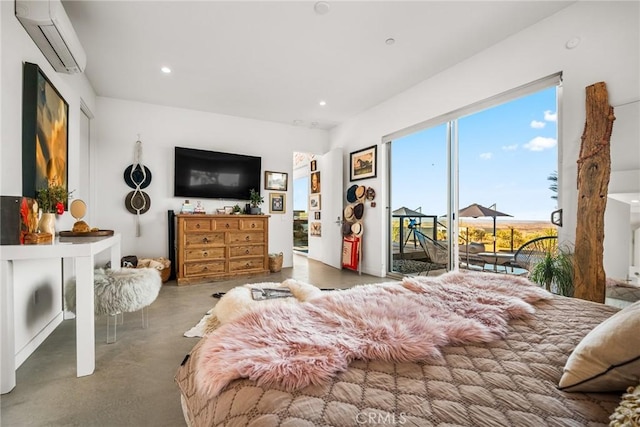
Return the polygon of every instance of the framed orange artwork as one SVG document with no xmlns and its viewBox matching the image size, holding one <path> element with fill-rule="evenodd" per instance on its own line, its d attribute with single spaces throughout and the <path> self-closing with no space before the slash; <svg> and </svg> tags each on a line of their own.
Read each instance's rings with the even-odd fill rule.
<svg viewBox="0 0 640 427">
<path fill-rule="evenodd" d="M 23 196 L 35 198 L 37 190 L 56 185 L 67 189 L 68 169 L 68 116 L 69 108 L 68 104 L 46 76 L 37 64 L 25 63 L 23 70 L 23 97 L 22 186 Z"/>
</svg>

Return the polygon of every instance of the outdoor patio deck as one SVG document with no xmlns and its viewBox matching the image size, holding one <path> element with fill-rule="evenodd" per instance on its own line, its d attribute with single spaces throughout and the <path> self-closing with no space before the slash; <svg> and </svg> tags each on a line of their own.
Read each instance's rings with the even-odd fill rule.
<svg viewBox="0 0 640 427">
<path fill-rule="evenodd" d="M 393 243 L 393 271 L 404 274 L 417 274 L 428 271 L 428 259 L 422 247 L 418 244 L 414 246 L 413 242 L 407 242 L 402 251 L 397 243 Z M 514 257 L 512 253 L 500 252 L 496 254 L 492 252 L 485 252 L 471 255 L 485 259 L 486 263 L 484 265 L 465 263 L 465 253 L 460 251 L 460 268 L 478 271 L 501 273 L 505 274 L 524 275 L 528 273 L 528 270 L 510 266 L 507 262 Z M 442 274 L 445 270 L 431 270 L 430 275 L 437 275 Z"/>
</svg>

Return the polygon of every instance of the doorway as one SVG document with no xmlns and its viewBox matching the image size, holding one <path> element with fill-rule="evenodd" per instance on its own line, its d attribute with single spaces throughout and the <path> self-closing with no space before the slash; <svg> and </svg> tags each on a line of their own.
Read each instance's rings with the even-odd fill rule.
<svg viewBox="0 0 640 427">
<path fill-rule="evenodd" d="M 310 187 L 310 163 L 314 155 L 308 153 L 294 152 L 293 157 L 293 178 L 292 182 L 293 221 L 293 228 L 292 232 L 293 244 L 293 252 L 302 255 L 307 255 L 309 251 L 309 214 L 308 203 Z"/>
<path fill-rule="evenodd" d="M 293 251 L 298 253 L 307 254 L 308 252 L 308 242 L 309 236 L 307 203 L 309 187 L 309 175 L 293 179 L 293 204 L 294 208 L 293 215 Z"/>
</svg>

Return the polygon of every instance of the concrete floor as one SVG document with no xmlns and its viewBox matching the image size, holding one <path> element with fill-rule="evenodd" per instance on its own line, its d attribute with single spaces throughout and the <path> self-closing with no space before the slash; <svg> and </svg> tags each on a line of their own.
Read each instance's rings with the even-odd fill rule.
<svg viewBox="0 0 640 427">
<path fill-rule="evenodd" d="M 75 370 L 75 320 L 65 320 L 24 363 L 17 371 L 17 385 L 10 393 L 0 396 L 0 426 L 186 426 L 181 410 L 179 392 L 173 378 L 183 358 L 197 342 L 198 338 L 186 338 L 182 334 L 195 325 L 218 300 L 210 295 L 215 292 L 223 292 L 242 284 L 264 282 L 279 282 L 291 277 L 324 288 L 347 288 L 357 284 L 382 282 L 388 279 L 359 274 L 349 270 L 337 270 L 301 255 L 294 255 L 294 266 L 266 276 L 178 287 L 174 281 L 164 284 L 157 299 L 149 308 L 149 329 L 142 329 L 140 313 L 125 313 L 123 325 L 118 325 L 116 343 L 106 344 L 106 316 L 96 316 L 96 367 L 94 375 L 77 378 Z"/>
</svg>

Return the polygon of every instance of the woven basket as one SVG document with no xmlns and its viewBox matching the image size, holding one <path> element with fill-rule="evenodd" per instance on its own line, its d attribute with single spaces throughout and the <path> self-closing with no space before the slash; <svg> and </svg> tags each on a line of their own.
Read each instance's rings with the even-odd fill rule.
<svg viewBox="0 0 640 427">
<path fill-rule="evenodd" d="M 277 254 L 276 253 L 270 254 L 269 255 L 269 270 L 272 272 L 280 272 L 282 268 L 283 260 L 283 253 L 281 252 Z"/>
<path fill-rule="evenodd" d="M 160 258 L 156 258 L 155 260 L 162 263 L 164 267 L 161 271 L 161 279 L 163 283 L 167 282 L 169 279 L 171 272 L 171 261 L 168 259 L 162 257 Z"/>
</svg>

